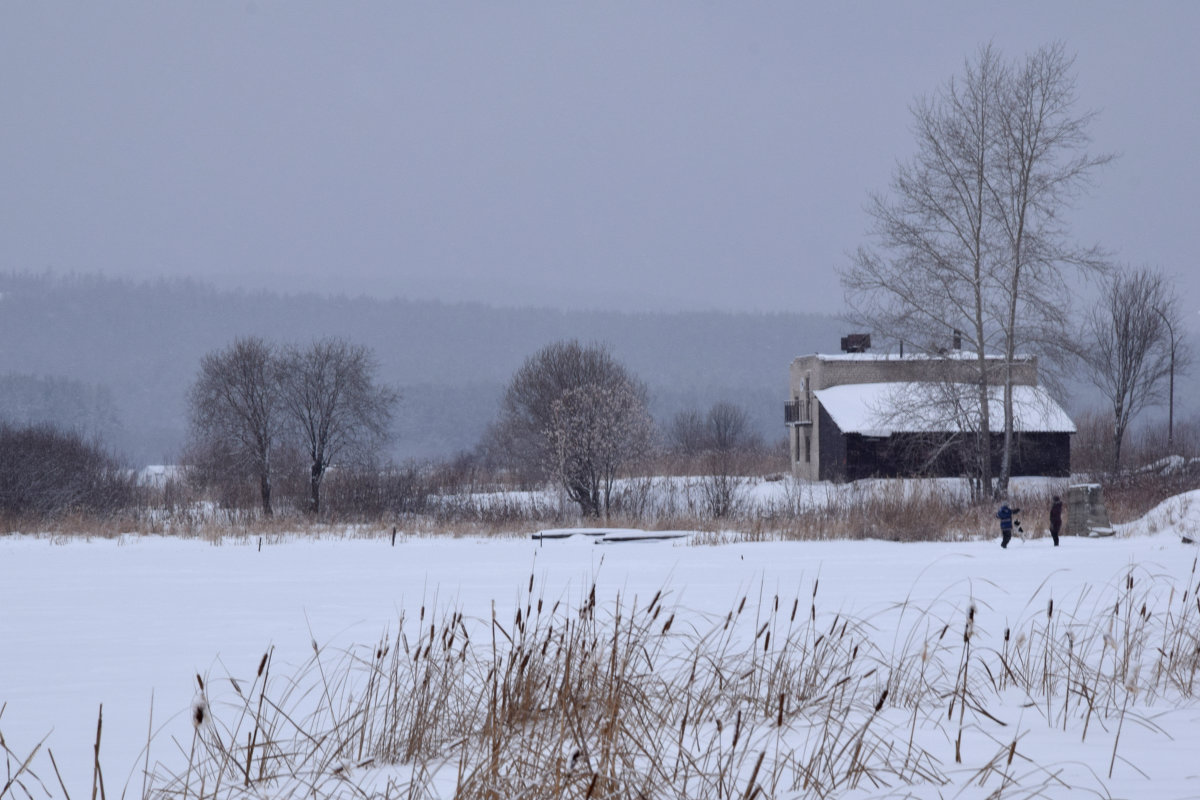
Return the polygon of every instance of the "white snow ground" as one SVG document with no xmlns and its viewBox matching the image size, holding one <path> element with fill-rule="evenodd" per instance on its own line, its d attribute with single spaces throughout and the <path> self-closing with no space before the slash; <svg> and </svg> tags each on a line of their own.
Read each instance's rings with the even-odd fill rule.
<svg viewBox="0 0 1200 800">
<path fill-rule="evenodd" d="M 296 537 L 259 546 L 258 540 L 227 540 L 221 544 L 157 537 L 82 540 L 24 536 L 0 536 L 0 706 L 0 728 L 9 747 L 22 756 L 46 737 L 72 797 L 89 797 L 97 710 L 104 704 L 102 758 L 109 797 L 117 797 L 127 780 L 135 797 L 152 701 L 154 725 L 186 725 L 197 674 L 251 676 L 266 648 L 273 647 L 276 673 L 307 660 L 314 641 L 338 647 L 374 643 L 389 626 L 394 631 L 401 608 L 459 609 L 469 618 L 487 619 L 494 601 L 501 617 L 510 617 L 533 572 L 546 598 L 575 602 L 594 579 L 602 602 L 617 596 L 649 598 L 664 586 L 680 610 L 724 615 L 744 595 L 806 598 L 819 578 L 821 612 L 872 620 L 884 650 L 899 634 L 898 603 L 941 613 L 926 624 L 940 628 L 943 617 L 959 619 L 974 602 L 980 636 L 996 648 L 1005 628 L 1046 612 L 1047 600 L 1100 617 L 1132 572 L 1153 586 L 1150 613 L 1159 613 L 1191 587 L 1197 548 L 1180 542 L 1200 530 L 1200 492 L 1173 499 L 1108 540 L 1066 538 L 1054 549 L 1047 538 L 1015 541 L 1006 552 L 991 541 L 901 544 L 888 542 L 742 543 L 694 546 L 685 540 L 638 542 L 600 547 L 588 536 L 560 540 L 421 538 L 330 538 L 314 540 Z M 1014 698 L 1005 720 L 1026 733 L 1021 745 L 1061 768 L 1067 782 L 1113 797 L 1200 798 L 1200 703 L 1160 698 L 1138 712 L 1143 723 L 1124 727 L 1113 778 L 1107 777 L 1114 732 L 1063 734 Z M 985 796 L 989 790 L 969 787 L 919 788 L 915 796 Z M 42 775 L 55 797 L 60 794 L 52 775 Z M 936 745 L 952 760 L 952 740 Z"/>
</svg>

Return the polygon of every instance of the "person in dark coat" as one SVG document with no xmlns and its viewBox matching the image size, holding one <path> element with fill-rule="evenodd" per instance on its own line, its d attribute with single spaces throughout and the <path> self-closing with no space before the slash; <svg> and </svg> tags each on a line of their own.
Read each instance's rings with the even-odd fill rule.
<svg viewBox="0 0 1200 800">
<path fill-rule="evenodd" d="M 1050 533 L 1055 547 L 1059 546 L 1059 534 L 1062 522 L 1062 505 L 1061 498 L 1057 495 L 1053 497 L 1049 515 L 1050 523 Z"/>
<path fill-rule="evenodd" d="M 996 515 L 1000 522 L 1002 537 L 1001 547 L 1006 549 L 1011 539 L 1015 515 L 1020 512 L 1020 508 L 1016 509 L 1010 508 L 1007 504 L 1003 504 L 1000 508 Z"/>
</svg>

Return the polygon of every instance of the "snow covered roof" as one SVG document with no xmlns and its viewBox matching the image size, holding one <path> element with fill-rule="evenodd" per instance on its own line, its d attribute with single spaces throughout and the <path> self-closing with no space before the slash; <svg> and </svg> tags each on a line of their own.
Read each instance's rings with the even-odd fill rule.
<svg viewBox="0 0 1200 800">
<path fill-rule="evenodd" d="M 917 352 L 905 354 L 881 352 L 815 354 L 815 358 L 825 362 L 844 361 L 876 362 L 882 361 L 974 361 L 979 357 L 974 352 L 960 350 L 954 350 L 936 354 Z M 1022 362 L 1034 360 L 1032 356 L 1018 354 L 1013 357 L 1013 361 Z M 984 357 L 989 361 L 1002 361 L 1005 357 L 1001 354 L 989 354 Z"/>
<path fill-rule="evenodd" d="M 819 390 L 814 393 L 824 409 L 843 432 L 874 436 L 886 436 L 901 432 L 955 432 L 974 430 L 979 416 L 978 387 L 971 384 L 946 384 L 923 382 L 894 382 L 841 385 Z M 1026 433 L 1074 433 L 1076 429 L 1071 419 L 1056 401 L 1041 387 L 1021 385 L 1013 387 L 1014 431 Z M 989 406 L 990 425 L 993 431 L 1003 430 L 1003 387 L 990 387 Z"/>
</svg>

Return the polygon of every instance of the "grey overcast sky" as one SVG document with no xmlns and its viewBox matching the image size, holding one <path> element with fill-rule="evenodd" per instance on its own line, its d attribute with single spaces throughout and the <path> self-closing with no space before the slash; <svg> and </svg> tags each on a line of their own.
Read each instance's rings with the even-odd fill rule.
<svg viewBox="0 0 1200 800">
<path fill-rule="evenodd" d="M 1200 2 L 1180 2 L 602 2 L 56 2 L 7 0 L 0 9 L 0 270 L 102 273 L 130 277 L 193 276 L 223 286 L 578 308 L 837 311 L 843 304 L 835 269 L 864 238 L 867 193 L 885 188 L 895 163 L 913 154 L 908 105 L 961 70 L 964 60 L 990 39 L 1010 58 L 1057 39 L 1075 53 L 1081 106 L 1102 112 L 1093 129 L 1095 150 L 1121 153 L 1070 217 L 1080 242 L 1103 244 L 1128 262 L 1153 264 L 1179 277 L 1189 308 L 1200 309 L 1196 232 L 1200 178 Z"/>
</svg>

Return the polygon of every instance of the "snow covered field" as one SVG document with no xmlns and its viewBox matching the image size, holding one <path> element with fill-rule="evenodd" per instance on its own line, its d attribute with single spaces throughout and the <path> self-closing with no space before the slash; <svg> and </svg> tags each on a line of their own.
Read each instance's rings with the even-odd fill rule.
<svg viewBox="0 0 1200 800">
<path fill-rule="evenodd" d="M 1018 646 L 1004 640 L 1005 631 L 1039 631 L 1054 600 L 1059 638 L 1086 641 L 1088 631 L 1108 625 L 1115 602 L 1135 597 L 1144 620 L 1180 619 L 1196 601 L 1195 548 L 1180 542 L 1200 530 L 1200 492 L 1175 498 L 1110 539 L 1018 540 L 1005 552 L 995 542 L 914 543 L 860 542 L 692 544 L 686 539 L 601 545 L 586 536 L 559 540 L 419 538 L 359 538 L 228 540 L 221 544 L 153 537 L 90 541 L 0 536 L 0 728 L 7 746 L 20 758 L 45 738 L 72 798 L 90 797 L 97 710 L 103 704 L 102 760 L 108 797 L 137 796 L 153 701 L 154 760 L 175 758 L 169 739 L 187 742 L 197 673 L 212 682 L 232 676 L 249 682 L 269 647 L 275 675 L 297 668 L 319 647 L 370 646 L 424 606 L 433 613 L 458 611 L 484 632 L 492 615 L 508 621 L 524 601 L 532 573 L 540 597 L 577 606 L 595 581 L 598 607 L 636 600 L 642 609 L 660 589 L 680 625 L 723 619 L 745 596 L 760 615 L 775 596 L 814 609 L 817 629 L 845 618 L 860 621 L 877 651 L 900 658 L 920 638 L 936 639 L 943 628 L 961 643 L 964 622 L 974 606 L 974 648 L 982 652 Z M 1200 706 L 1187 690 L 1148 673 L 1162 642 L 1148 642 L 1143 654 L 1146 672 L 1132 679 L 1152 688 L 1134 695 L 1118 735 L 1118 719 L 1092 720 L 1085 738 L 1082 718 L 1066 719 L 1057 712 L 1062 703 L 1009 690 L 994 693 L 984 715 L 972 708 L 966 716 L 962 767 L 954 763 L 958 723 L 943 723 L 950 700 L 920 717 L 915 734 L 949 777 L 947 786 L 863 787 L 839 796 L 994 797 L 1000 777 L 978 784 L 979 767 L 1017 738 L 1015 771 L 1045 796 L 1065 796 L 1071 787 L 1113 797 L 1200 798 Z M 52 770 L 41 760 L 36 767 L 49 795 L 62 796 Z M 892 720 L 899 738 L 907 737 L 911 710 L 898 709 Z M 1106 644 L 1093 649 L 1092 659 L 1116 659 Z M 1024 796 L 1011 784 L 1002 795 Z"/>
</svg>

